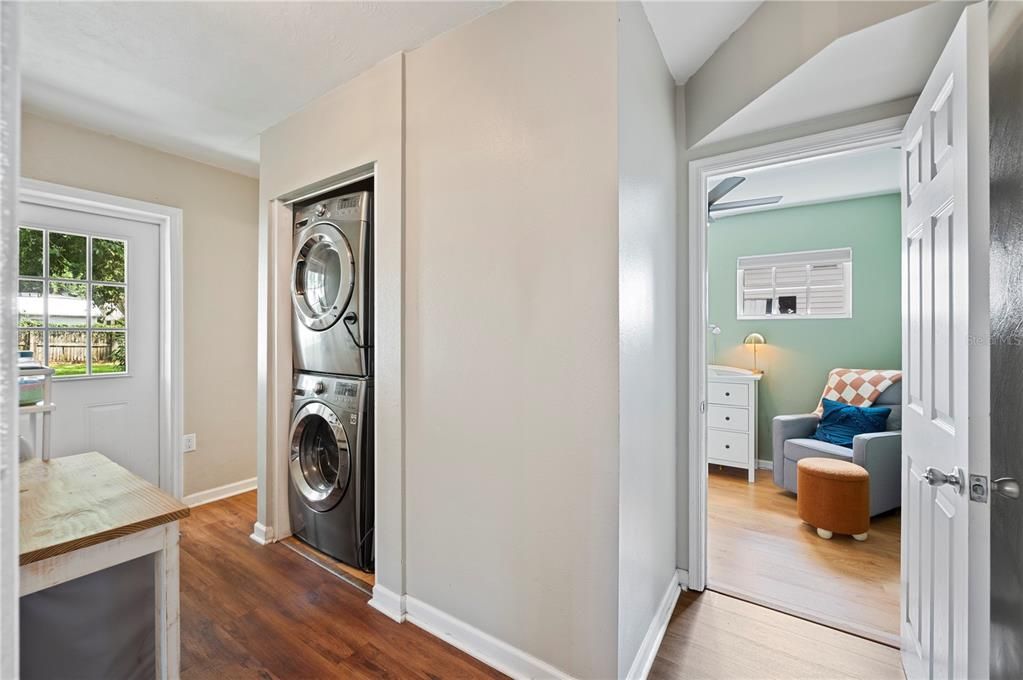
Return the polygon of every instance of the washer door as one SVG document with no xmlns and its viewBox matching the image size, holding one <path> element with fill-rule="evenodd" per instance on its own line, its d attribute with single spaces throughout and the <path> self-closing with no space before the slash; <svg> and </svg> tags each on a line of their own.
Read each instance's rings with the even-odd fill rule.
<svg viewBox="0 0 1023 680">
<path fill-rule="evenodd" d="M 324 512 L 334 507 L 344 496 L 350 482 L 351 456 L 345 432 L 335 413 L 322 403 L 310 403 L 301 408 L 293 422 L 291 435 L 290 476 L 292 484 L 306 505 L 317 511 Z"/>
<path fill-rule="evenodd" d="M 297 317 L 309 330 L 324 331 L 334 325 L 343 314 L 352 296 L 355 280 L 355 260 L 350 244 L 339 228 L 328 222 L 320 222 L 309 226 L 297 234 L 293 259 L 291 292 Z"/>
</svg>

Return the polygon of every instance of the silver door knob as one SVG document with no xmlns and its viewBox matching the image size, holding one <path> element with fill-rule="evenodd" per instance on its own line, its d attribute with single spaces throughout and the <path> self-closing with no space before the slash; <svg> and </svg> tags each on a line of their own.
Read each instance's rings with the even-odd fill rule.
<svg viewBox="0 0 1023 680">
<path fill-rule="evenodd" d="M 992 490 L 1009 499 L 1020 499 L 1020 484 L 1016 479 L 1007 477 L 994 480 L 992 483 Z"/>
<path fill-rule="evenodd" d="M 936 487 L 946 485 L 952 486 L 958 494 L 962 490 L 965 477 L 961 468 L 955 467 L 951 472 L 946 473 L 935 467 L 927 467 L 923 477 L 931 487 Z"/>
</svg>

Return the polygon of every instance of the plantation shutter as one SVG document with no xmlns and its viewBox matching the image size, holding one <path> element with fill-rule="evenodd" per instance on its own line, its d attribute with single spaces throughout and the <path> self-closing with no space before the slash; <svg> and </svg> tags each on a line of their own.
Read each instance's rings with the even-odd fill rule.
<svg viewBox="0 0 1023 680">
<path fill-rule="evenodd" d="M 851 318 L 852 255 L 851 247 L 831 250 L 798 252 L 742 257 L 737 261 L 737 318 L 790 318 Z"/>
</svg>

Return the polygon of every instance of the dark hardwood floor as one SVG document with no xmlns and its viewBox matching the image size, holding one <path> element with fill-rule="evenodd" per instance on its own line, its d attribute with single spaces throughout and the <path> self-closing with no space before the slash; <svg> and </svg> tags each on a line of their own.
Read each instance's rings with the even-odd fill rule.
<svg viewBox="0 0 1023 680">
<path fill-rule="evenodd" d="M 436 680 L 442 678 L 500 678 L 504 676 L 411 624 L 397 624 L 367 605 L 367 595 L 283 545 L 260 546 L 248 539 L 255 516 L 255 492 L 198 507 L 182 523 L 181 554 L 181 604 L 182 678 L 189 680 L 380 678 Z M 682 593 L 649 677 L 658 680 L 679 680 L 690 678 L 867 678 L 880 680 L 903 678 L 897 650 L 714 592 L 698 594 Z"/>
<path fill-rule="evenodd" d="M 399 624 L 368 606 L 366 594 L 282 545 L 261 546 L 248 539 L 255 516 L 255 491 L 195 508 L 181 526 L 181 677 L 188 680 L 344 678 L 503 678 L 499 673 L 409 623 Z"/>
<path fill-rule="evenodd" d="M 280 541 L 280 543 L 322 568 L 370 595 L 375 584 L 375 574 L 366 573 L 320 552 L 293 536 L 290 536 Z"/>
</svg>

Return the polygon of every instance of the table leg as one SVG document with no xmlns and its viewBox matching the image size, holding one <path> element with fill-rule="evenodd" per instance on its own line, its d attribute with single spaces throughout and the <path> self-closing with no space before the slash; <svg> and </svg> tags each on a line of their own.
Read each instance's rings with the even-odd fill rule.
<svg viewBox="0 0 1023 680">
<path fill-rule="evenodd" d="M 163 680 L 175 680 L 179 677 L 180 665 L 179 573 L 179 522 L 174 522 L 164 526 L 163 548 L 154 554 L 155 586 L 156 604 L 155 609 L 157 677 Z"/>
</svg>

